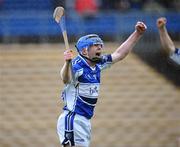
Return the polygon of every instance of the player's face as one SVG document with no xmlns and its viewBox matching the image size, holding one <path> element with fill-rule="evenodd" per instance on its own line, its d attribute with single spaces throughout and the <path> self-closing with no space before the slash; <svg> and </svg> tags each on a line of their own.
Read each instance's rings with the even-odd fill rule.
<svg viewBox="0 0 180 147">
<path fill-rule="evenodd" d="M 101 57 L 102 49 L 102 45 L 98 44 L 96 45 L 91 46 L 88 52 L 88 55 L 90 59 L 95 58 L 95 57 L 100 58 Z"/>
</svg>

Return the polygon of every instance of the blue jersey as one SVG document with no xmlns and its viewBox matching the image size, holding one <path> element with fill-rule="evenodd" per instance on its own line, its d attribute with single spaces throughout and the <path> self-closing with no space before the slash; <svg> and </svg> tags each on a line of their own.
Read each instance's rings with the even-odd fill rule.
<svg viewBox="0 0 180 147">
<path fill-rule="evenodd" d="M 175 63 L 178 65 L 180 65 L 180 49 L 176 48 L 174 53 L 170 55 L 170 59 Z"/>
<path fill-rule="evenodd" d="M 112 63 L 112 59 L 111 55 L 104 55 L 101 62 L 95 65 L 97 66 L 93 67 L 90 67 L 86 61 L 82 56 L 78 55 L 72 62 L 72 68 L 73 80 L 69 83 L 67 84 L 62 93 L 62 97 L 64 101 L 65 105 L 63 109 L 66 110 L 77 113 L 78 114 L 84 116 L 89 119 L 93 116 L 94 110 L 95 105 L 96 105 L 99 93 L 100 82 L 101 76 L 101 71 L 105 69 L 111 65 Z"/>
</svg>

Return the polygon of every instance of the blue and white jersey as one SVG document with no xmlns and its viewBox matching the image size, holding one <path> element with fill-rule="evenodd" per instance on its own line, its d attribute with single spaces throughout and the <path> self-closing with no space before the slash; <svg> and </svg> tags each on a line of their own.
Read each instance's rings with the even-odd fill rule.
<svg viewBox="0 0 180 147">
<path fill-rule="evenodd" d="M 103 58 L 102 62 L 98 63 L 95 67 L 90 67 L 86 61 L 82 56 L 78 55 L 75 59 L 73 59 L 72 63 L 73 77 L 74 75 L 73 81 L 72 81 L 68 84 L 66 86 L 62 94 L 62 97 L 64 101 L 65 105 L 63 109 L 66 110 L 77 113 L 78 114 L 84 116 L 89 119 L 93 116 L 94 110 L 95 105 L 96 105 L 99 94 L 101 71 L 111 66 L 112 64 L 112 59 L 111 55 L 104 55 Z"/>
<path fill-rule="evenodd" d="M 176 48 L 174 53 L 170 55 L 170 59 L 175 63 L 178 65 L 180 65 L 180 49 Z"/>
</svg>

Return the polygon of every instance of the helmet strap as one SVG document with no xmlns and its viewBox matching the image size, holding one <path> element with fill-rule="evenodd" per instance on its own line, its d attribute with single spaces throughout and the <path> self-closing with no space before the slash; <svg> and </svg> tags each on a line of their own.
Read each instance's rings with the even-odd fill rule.
<svg viewBox="0 0 180 147">
<path fill-rule="evenodd" d="M 94 63 L 100 63 L 102 61 L 102 57 L 94 57 L 91 59 L 81 54 L 80 55 L 80 56 Z"/>
</svg>

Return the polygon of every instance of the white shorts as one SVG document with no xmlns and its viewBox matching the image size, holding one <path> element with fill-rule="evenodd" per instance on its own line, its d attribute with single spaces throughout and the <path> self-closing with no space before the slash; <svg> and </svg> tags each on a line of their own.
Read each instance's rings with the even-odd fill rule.
<svg viewBox="0 0 180 147">
<path fill-rule="evenodd" d="M 83 116 L 76 114 L 72 112 L 66 111 L 64 111 L 59 117 L 57 123 L 57 131 L 61 144 L 66 145 L 64 144 L 69 144 L 72 146 L 79 146 L 88 147 L 90 143 L 91 135 L 91 125 L 90 120 L 86 118 Z"/>
</svg>

